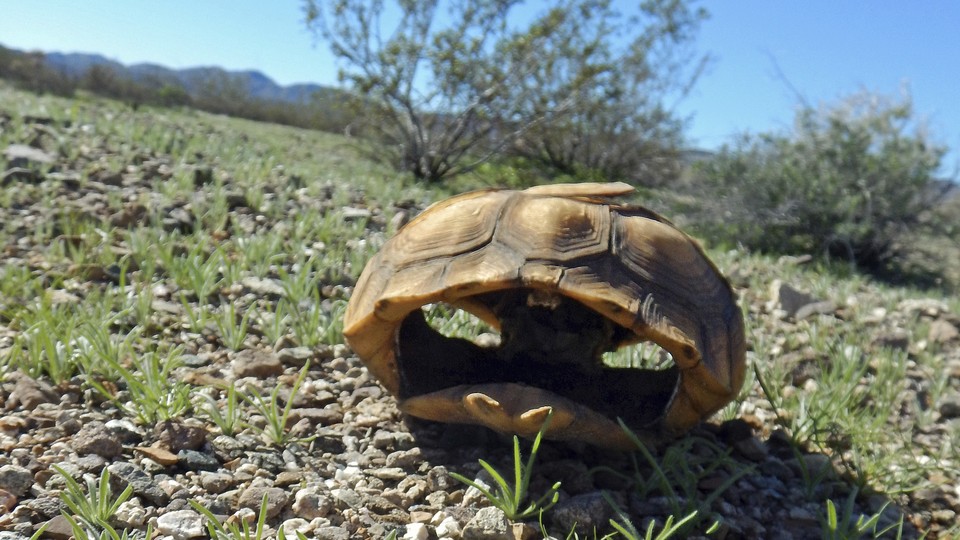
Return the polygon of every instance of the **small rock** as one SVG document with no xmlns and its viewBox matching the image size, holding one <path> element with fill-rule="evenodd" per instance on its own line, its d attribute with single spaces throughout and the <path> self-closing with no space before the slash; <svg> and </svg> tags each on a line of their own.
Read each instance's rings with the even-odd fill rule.
<svg viewBox="0 0 960 540">
<path fill-rule="evenodd" d="M 380 515 L 387 515 L 399 510 L 398 506 L 383 496 L 375 495 L 366 495 L 363 502 L 363 506 L 375 514 Z"/>
<path fill-rule="evenodd" d="M 382 480 L 397 482 L 407 477 L 409 473 L 403 469 L 398 467 L 386 467 L 369 470 L 369 475 Z"/>
<path fill-rule="evenodd" d="M 0 516 L 4 513 L 9 512 L 16 506 L 18 501 L 18 497 L 8 491 L 4 489 L 0 488 L 0 511 L 1 509 Z"/>
<path fill-rule="evenodd" d="M 55 161 L 55 157 L 42 150 L 29 146 L 21 144 L 11 144 L 5 149 L 3 153 L 7 160 L 10 167 L 27 167 L 30 163 L 43 164 L 49 164 Z"/>
<path fill-rule="evenodd" d="M 302 518 L 310 520 L 327 516 L 333 509 L 333 504 L 329 498 L 321 495 L 311 488 L 307 488 L 296 491 L 295 500 L 292 509 L 295 515 Z"/>
<path fill-rule="evenodd" d="M 178 461 L 177 455 L 163 448 L 154 447 L 140 447 L 133 449 L 137 452 L 165 467 L 176 465 Z"/>
<path fill-rule="evenodd" d="M 789 508 L 788 514 L 791 520 L 813 523 L 817 521 L 816 515 L 807 509 L 801 506 L 796 506 Z"/>
<path fill-rule="evenodd" d="M 59 402 L 59 396 L 50 385 L 42 381 L 35 380 L 25 375 L 19 374 L 16 377 L 16 382 L 13 391 L 10 396 L 7 410 L 11 410 L 13 404 L 19 404 L 24 410 L 31 411 L 41 404 Z"/>
<path fill-rule="evenodd" d="M 945 366 L 945 370 L 948 376 L 952 379 L 960 379 L 960 358 L 956 359 L 951 359 L 947 361 L 947 365 Z"/>
<path fill-rule="evenodd" d="M 386 460 L 386 466 L 389 467 L 414 468 L 422 461 L 422 456 L 419 448 L 417 447 L 408 450 L 400 450 L 387 455 Z"/>
<path fill-rule="evenodd" d="M 398 210 L 391 218 L 389 223 L 392 230 L 397 231 L 406 224 L 409 220 L 409 213 L 404 210 Z"/>
<path fill-rule="evenodd" d="M 260 296 L 265 296 L 275 298 L 280 298 L 285 296 L 286 294 L 281 282 L 279 280 L 267 278 L 260 278 L 252 276 L 248 276 L 243 278 L 240 283 L 243 287 Z"/>
<path fill-rule="evenodd" d="M 299 484 L 303 479 L 303 471 L 298 469 L 299 470 L 287 471 L 281 471 L 274 480 L 273 485 L 279 487 L 284 487 Z"/>
<path fill-rule="evenodd" d="M 906 329 L 900 328 L 893 328 L 884 331 L 873 340 L 872 344 L 876 347 L 886 347 L 894 350 L 905 351 L 909 348 L 911 337 L 910 333 Z"/>
<path fill-rule="evenodd" d="M 342 218 L 346 221 L 353 221 L 363 219 L 368 219 L 372 216 L 372 212 L 368 209 L 349 207 L 344 207 L 342 210 Z"/>
<path fill-rule="evenodd" d="M 201 471 L 213 471 L 219 468 L 219 464 L 215 457 L 195 450 L 189 450 L 185 449 L 179 451 L 177 455 L 180 464 L 188 470 Z"/>
<path fill-rule="evenodd" d="M 770 289 L 771 298 L 770 303 L 771 308 L 778 309 L 784 312 L 784 317 L 797 320 L 818 313 L 831 313 L 834 309 L 833 304 L 826 302 L 822 302 L 810 295 L 802 292 L 778 280 L 774 280 Z"/>
<path fill-rule="evenodd" d="M 217 435 L 211 442 L 211 446 L 215 454 L 221 461 L 226 462 L 239 458 L 244 454 L 245 448 L 244 444 L 233 437 L 224 435 Z"/>
<path fill-rule="evenodd" d="M 941 399 L 938 409 L 940 414 L 943 419 L 952 419 L 960 417 L 960 394 L 951 394 Z"/>
<path fill-rule="evenodd" d="M 815 315 L 828 315 L 836 313 L 836 306 L 833 302 L 827 301 L 820 301 L 804 305 L 796 311 L 793 318 L 799 321 L 809 318 Z"/>
<path fill-rule="evenodd" d="M 123 182 L 123 177 L 120 172 L 101 169 L 91 175 L 91 178 L 107 186 L 121 187 Z"/>
<path fill-rule="evenodd" d="M 144 221 L 148 211 L 147 207 L 139 203 L 127 203 L 122 210 L 116 212 L 110 216 L 109 221 L 112 226 L 120 228 L 128 228 Z"/>
<path fill-rule="evenodd" d="M 538 528 L 528 523 L 514 523 L 512 526 L 512 535 L 515 540 L 535 540 L 541 532 Z"/>
<path fill-rule="evenodd" d="M 477 513 L 464 527 L 462 531 L 462 536 L 463 540 L 514 540 L 511 527 L 509 522 L 502 510 L 494 507 L 486 507 L 480 509 Z"/>
<path fill-rule="evenodd" d="M 289 502 L 288 496 L 285 490 L 279 488 L 254 486 L 244 490 L 241 494 L 237 503 L 238 507 L 252 509 L 258 512 L 265 494 L 267 499 L 267 517 L 272 518 L 277 516 Z"/>
<path fill-rule="evenodd" d="M 109 431 L 103 423 L 99 422 L 90 422 L 83 427 L 71 440 L 71 444 L 75 450 L 80 454 L 94 454 L 108 459 L 115 458 L 121 455 L 123 450 L 121 443 L 117 440 L 116 436 Z"/>
<path fill-rule="evenodd" d="M 931 323 L 928 333 L 928 340 L 933 343 L 939 343 L 941 344 L 950 342 L 960 338 L 960 330 L 950 322 L 939 318 Z"/>
<path fill-rule="evenodd" d="M 76 295 L 60 289 L 51 289 L 47 291 L 47 299 L 53 304 L 57 305 L 76 304 L 80 302 L 80 297 Z"/>
<path fill-rule="evenodd" d="M 124 488 L 128 485 L 133 486 L 133 493 L 143 498 L 151 504 L 158 506 L 165 506 L 169 501 L 169 496 L 154 482 L 152 478 L 132 463 L 122 461 L 113 464 L 108 467 L 109 473 L 120 480 Z"/>
<path fill-rule="evenodd" d="M 0 186 L 6 186 L 14 182 L 37 183 L 41 181 L 43 177 L 40 173 L 34 170 L 23 167 L 12 167 L 0 173 Z"/>
<path fill-rule="evenodd" d="M 144 437 L 144 433 L 142 429 L 128 419 L 112 419 L 105 423 L 106 428 L 119 439 L 122 444 L 134 444 L 142 441 Z"/>
<path fill-rule="evenodd" d="M 222 493 L 232 486 L 234 480 L 232 475 L 224 473 L 203 471 L 200 475 L 200 484 L 208 492 L 217 494 Z"/>
<path fill-rule="evenodd" d="M 98 475 L 104 466 L 105 467 L 109 462 L 104 458 L 95 454 L 87 454 L 89 455 L 79 456 L 72 462 L 78 467 L 84 471 L 82 472 Z"/>
<path fill-rule="evenodd" d="M 451 491 L 461 485 L 449 474 L 449 472 L 445 466 L 434 466 L 427 474 L 427 488 L 431 491 Z"/>
<path fill-rule="evenodd" d="M 306 534 L 306 533 L 310 532 L 311 528 L 310 522 L 302 518 L 292 518 L 283 522 L 280 526 L 278 533 L 282 531 L 285 538 L 297 538 L 297 534 L 298 532 Z"/>
<path fill-rule="evenodd" d="M 900 302 L 897 307 L 897 311 L 903 312 L 909 315 L 916 313 L 926 317 L 935 318 L 939 317 L 941 314 L 948 313 L 949 309 L 945 302 L 936 299 L 929 298 L 925 299 L 907 299 Z"/>
<path fill-rule="evenodd" d="M 318 540 L 349 540 L 351 536 L 349 531 L 341 527 L 335 526 L 325 526 L 319 527 L 314 531 L 315 538 Z"/>
<path fill-rule="evenodd" d="M 130 528 L 140 528 L 146 523 L 147 517 L 147 513 L 140 503 L 138 498 L 133 498 L 123 502 L 118 508 L 116 512 L 115 517 L 119 522 Z"/>
<path fill-rule="evenodd" d="M 23 467 L 15 465 L 5 465 L 0 468 L 0 489 L 10 493 L 16 497 L 22 497 L 27 494 L 34 483 L 34 478 L 30 471 Z"/>
<path fill-rule="evenodd" d="M 263 379 L 280 375 L 283 373 L 283 366 L 277 355 L 258 349 L 245 349 L 235 354 L 232 359 L 232 369 L 237 378 L 250 377 Z"/>
<path fill-rule="evenodd" d="M 205 443 L 207 431 L 202 427 L 190 425 L 178 420 L 165 420 L 156 424 L 154 428 L 154 435 L 157 441 L 156 445 L 162 448 L 165 448 L 175 453 L 184 450 L 197 450 Z"/>
<path fill-rule="evenodd" d="M 795 476 L 791 469 L 779 459 L 773 458 L 769 457 L 761 463 L 759 467 L 761 472 L 765 475 L 779 480 L 782 482 L 788 482 L 794 478 Z"/>
<path fill-rule="evenodd" d="M 834 472 L 830 458 L 823 454 L 805 454 L 799 459 L 791 459 L 785 462 L 798 477 L 823 478 L 831 478 Z"/>
<path fill-rule="evenodd" d="M 954 525 L 957 523 L 956 518 L 956 512 L 950 509 L 937 509 L 932 511 L 931 516 L 933 521 L 947 525 Z"/>
<path fill-rule="evenodd" d="M 939 486 L 933 486 L 919 489 L 912 493 L 911 497 L 921 505 L 929 508 L 942 507 L 950 504 L 948 495 L 945 489 Z"/>
<path fill-rule="evenodd" d="M 73 537 L 73 530 L 67 518 L 62 515 L 59 515 L 52 518 L 47 522 L 45 531 L 44 532 L 44 538 L 48 538 L 52 540 L 67 540 Z"/>
<path fill-rule="evenodd" d="M 276 354 L 282 363 L 286 365 L 301 366 L 314 357 L 314 353 L 312 349 L 308 347 L 290 347 L 279 350 Z"/>
<path fill-rule="evenodd" d="M 574 496 L 557 504 L 550 510 L 549 514 L 552 520 L 561 530 L 568 531 L 575 529 L 582 535 L 586 535 L 591 531 L 604 527 L 612 516 L 612 512 L 609 504 L 604 498 L 602 492 L 593 492 Z"/>
<path fill-rule="evenodd" d="M 337 408 L 294 408 L 289 410 L 288 421 L 288 425 L 293 425 L 304 419 L 308 420 L 313 426 L 327 426 L 343 422 L 343 412 Z"/>
<path fill-rule="evenodd" d="M 401 538 L 405 540 L 428 540 L 429 532 L 425 523 L 411 523 L 406 526 L 406 530 L 404 534 Z"/>
<path fill-rule="evenodd" d="M 735 451 L 744 457 L 752 461 L 759 462 L 763 461 L 766 457 L 768 452 L 767 447 L 759 440 L 755 437 L 750 437 L 733 443 L 733 447 Z"/>
<path fill-rule="evenodd" d="M 180 510 L 176 511 L 163 513 L 157 518 L 157 531 L 162 535 L 172 536 L 176 540 L 203 537 L 206 533 L 203 517 L 194 510 Z"/>
<path fill-rule="evenodd" d="M 726 421 L 720 426 L 719 435 L 723 441 L 729 444 L 749 438 L 753 436 L 753 427 L 742 418 L 738 418 Z"/>
<path fill-rule="evenodd" d="M 363 500 L 359 493 L 354 490 L 347 488 L 339 488 L 331 491 L 331 494 L 337 503 L 338 508 L 342 509 L 351 508 L 359 508 L 363 506 Z"/>
<path fill-rule="evenodd" d="M 60 515 L 61 511 L 67 508 L 65 504 L 59 497 L 49 496 L 44 496 L 33 499 L 29 499 L 22 502 L 20 506 L 27 508 L 36 515 L 43 519 L 50 519 L 56 516 Z"/>
<path fill-rule="evenodd" d="M 447 516 L 436 526 L 435 530 L 438 538 L 457 538 L 461 536 L 461 528 L 459 523 L 452 517 Z"/>
</svg>

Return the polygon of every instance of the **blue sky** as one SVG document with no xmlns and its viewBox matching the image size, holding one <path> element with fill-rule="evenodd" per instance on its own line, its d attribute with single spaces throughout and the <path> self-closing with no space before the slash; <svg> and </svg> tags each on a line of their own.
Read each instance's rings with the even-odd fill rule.
<svg viewBox="0 0 960 540">
<path fill-rule="evenodd" d="M 943 173 L 953 175 L 960 163 L 960 2 L 941 0 L 921 2 L 880 0 L 862 1 L 812 0 L 791 2 L 762 0 L 723 0 L 703 4 L 712 14 L 699 33 L 697 47 L 715 59 L 690 96 L 675 108 L 692 119 L 688 135 L 695 145 L 715 149 L 738 133 L 777 130 L 790 126 L 797 101 L 794 89 L 811 103 L 831 102 L 862 89 L 895 96 L 906 88 L 913 97 L 918 116 L 926 121 L 936 140 L 951 148 Z M 176 68 L 206 65 L 260 70 L 281 84 L 299 82 L 336 83 L 336 63 L 303 26 L 300 0 L 169 0 L 148 2 L 133 0 L 4 0 L 0 6 L 0 44 L 13 48 L 99 53 L 124 63 L 151 62 Z"/>
</svg>

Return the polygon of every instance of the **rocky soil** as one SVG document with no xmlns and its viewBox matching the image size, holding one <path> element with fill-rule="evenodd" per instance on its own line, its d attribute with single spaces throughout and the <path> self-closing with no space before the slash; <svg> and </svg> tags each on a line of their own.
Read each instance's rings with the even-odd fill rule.
<svg viewBox="0 0 960 540">
<path fill-rule="evenodd" d="M 537 521 L 512 523 L 486 499 L 449 476 L 454 471 L 489 483 L 476 460 L 485 459 L 502 471 L 512 469 L 511 439 L 479 428 L 430 424 L 407 420 L 349 349 L 341 344 L 302 347 L 291 339 L 268 345 L 255 321 L 240 350 L 226 348 L 215 328 L 195 334 L 186 329 L 174 282 L 154 285 L 152 338 L 183 346 L 185 364 L 172 375 L 223 404 L 223 385 L 261 394 L 280 386 L 283 400 L 293 399 L 288 428 L 300 440 L 281 446 L 268 443 L 251 426 L 229 437 L 201 413 L 144 426 L 94 390 L 78 375 L 59 385 L 11 370 L 0 383 L 0 540 L 27 538 L 46 522 L 48 538 L 69 538 L 61 494 L 66 482 L 52 467 L 58 465 L 79 481 L 109 470 L 115 492 L 132 485 L 133 495 L 113 517 L 114 526 L 143 532 L 150 523 L 160 537 L 183 539 L 206 536 L 201 517 L 188 502 L 195 501 L 230 523 L 251 519 L 265 495 L 268 527 L 322 539 L 383 538 L 395 531 L 398 538 L 504 539 L 543 537 Z M 641 530 L 651 521 L 704 506 L 709 517 L 688 534 L 699 535 L 717 518 L 716 538 L 820 538 L 827 497 L 841 508 L 857 484 L 839 453 L 827 448 L 796 448 L 752 376 L 743 401 L 683 439 L 655 452 L 660 468 L 669 473 L 674 493 L 667 492 L 646 458 L 573 444 L 545 443 L 540 451 L 530 492 L 540 494 L 556 481 L 562 482 L 559 503 L 543 515 L 543 527 L 560 539 L 573 529 L 584 539 L 611 532 L 610 518 L 619 519 L 608 498 Z M 926 347 L 938 347 L 938 362 L 949 374 L 934 403 L 928 399 L 931 375 L 924 367 L 907 367 L 902 424 L 886 427 L 905 430 L 901 451 L 936 461 L 923 484 L 901 494 L 861 489 L 852 509 L 855 514 L 882 514 L 882 524 L 904 519 L 904 537 L 955 535 L 960 502 L 956 445 L 960 416 L 960 315 L 937 294 L 894 301 L 891 307 L 873 307 L 889 291 L 867 281 L 843 298 L 823 290 L 807 296 L 798 285 L 774 280 L 805 261 L 780 260 L 765 265 L 724 263 L 741 296 L 754 335 L 769 335 L 775 346 L 750 354 L 753 362 L 791 361 L 794 375 L 786 383 L 800 389 L 817 382 L 802 341 L 812 324 L 841 329 L 854 316 L 877 348 L 901 349 L 909 360 Z M 105 241 L 119 252 L 130 249 L 117 231 L 155 225 L 170 231 L 201 227 L 190 208 L 211 194 L 213 172 L 198 159 L 191 163 L 154 150 L 142 150 L 118 167 L 112 149 L 83 133 L 83 126 L 0 111 L 0 129 L 22 131 L 22 140 L 3 149 L 7 163 L 0 175 L 1 190 L 41 187 L 43 195 L 0 207 L 0 221 L 8 232 L 0 253 L 0 274 L 9 275 L 15 268 L 48 277 L 48 301 L 75 304 L 100 291 L 130 288 L 120 267 L 51 259 L 40 227 L 67 213 L 106 226 Z M 328 191 L 350 190 L 348 207 L 336 206 L 333 198 L 289 197 L 286 214 L 338 212 L 341 217 L 368 219 L 369 242 L 381 242 L 390 216 L 401 215 L 400 207 L 333 183 Z M 267 230 L 277 225 L 227 180 L 218 184 L 231 200 L 231 233 Z M 283 292 L 276 279 L 250 278 L 223 285 L 218 295 L 246 306 L 274 303 Z M 36 298 L 0 297 L 0 358 L 11 355 L 19 332 L 11 307 L 36 302 Z M 194 197 L 173 200 L 157 197 L 161 184 L 186 167 L 196 176 Z M 350 294 L 350 280 L 318 278 L 326 309 Z M 241 402 L 243 419 L 257 427 L 266 421 L 249 403 Z M 913 428 L 908 418 L 922 408 L 934 419 L 921 430 Z M 301 393 L 289 396 L 297 372 L 310 362 Z M 77 137 L 76 151 L 62 152 L 64 138 Z M 54 230 L 54 242 L 82 242 Z"/>
</svg>

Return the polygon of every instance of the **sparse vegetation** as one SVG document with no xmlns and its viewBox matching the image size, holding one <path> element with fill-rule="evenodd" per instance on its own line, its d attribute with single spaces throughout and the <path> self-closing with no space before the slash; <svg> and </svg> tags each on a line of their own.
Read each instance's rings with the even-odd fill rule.
<svg viewBox="0 0 960 540">
<path fill-rule="evenodd" d="M 528 502 L 531 497 L 529 490 L 534 465 L 543 435 L 549 427 L 552 412 L 547 417 L 534 439 L 526 463 L 522 460 L 519 440 L 518 436 L 513 436 L 513 475 L 509 481 L 498 471 L 485 460 L 478 461 L 496 485 L 495 491 L 480 483 L 457 473 L 450 473 L 453 478 L 478 490 L 495 506 L 503 511 L 507 518 L 513 520 L 522 520 L 534 517 L 541 517 L 543 512 L 548 511 L 559 499 L 560 482 L 556 482 L 541 496 Z"/>
<path fill-rule="evenodd" d="M 919 233 L 934 238 L 952 235 L 958 220 L 936 212 L 952 184 L 935 178 L 945 150 L 915 118 L 909 97 L 896 100 L 863 91 L 840 102 L 817 108 L 805 106 L 798 111 L 792 132 L 748 136 L 703 164 L 697 189 L 705 188 L 713 195 L 704 201 L 700 230 L 713 239 L 730 245 L 738 244 L 767 253 L 808 253 L 851 263 L 869 272 L 902 274 Z"/>
<path fill-rule="evenodd" d="M 60 494 L 48 466 L 77 461 L 72 435 L 98 421 L 123 442 L 114 461 L 135 466 L 179 495 L 181 487 L 205 509 L 238 517 L 210 535 L 255 535 L 258 528 L 206 487 L 214 475 L 189 469 L 186 450 L 177 465 L 163 465 L 139 455 L 159 443 L 153 424 L 200 426 L 207 436 L 194 451 L 214 460 L 218 471 L 231 463 L 229 491 L 272 485 L 283 471 L 289 484 L 275 484 L 290 499 L 255 517 L 275 531 L 293 511 L 295 492 L 314 497 L 333 527 L 374 537 L 398 536 L 396 522 L 419 504 L 440 517 L 424 526 L 438 529 L 444 507 L 464 495 L 445 483 L 446 470 L 466 475 L 479 472 L 477 463 L 523 465 L 502 441 L 459 448 L 442 445 L 457 437 L 428 428 L 412 438 L 397 409 L 343 344 L 339 319 L 363 263 L 391 233 L 394 215 L 415 212 L 449 193 L 449 185 L 428 186 L 365 158 L 339 136 L 181 110 L 128 106 L 88 96 L 73 100 L 24 93 L 0 81 L 0 148 L 29 142 L 53 156 L 57 166 L 37 165 L 28 178 L 4 177 L 0 201 L 0 398 L 7 404 L 0 432 L 0 466 L 33 466 L 26 476 L 43 490 L 26 491 L 0 523 L 28 537 L 49 518 L 20 509 Z M 726 531 L 725 535 L 762 536 L 785 518 L 803 534 L 928 537 L 956 536 L 957 499 L 939 487 L 960 480 L 956 427 L 950 421 L 958 395 L 959 341 L 948 332 L 956 328 L 960 305 L 955 297 L 913 286 L 893 287 L 836 262 L 772 257 L 730 244 L 708 251 L 737 289 L 748 320 L 751 374 L 739 398 L 708 425 L 672 445 L 620 457 L 543 441 L 536 450 L 537 467 L 521 466 L 518 486 L 539 496 L 560 481 L 557 504 L 542 513 L 544 529 L 560 538 L 572 530 L 555 518 L 575 495 L 606 491 L 615 501 L 597 524 L 597 537 L 647 537 Z M 834 306 L 799 319 L 783 314 L 767 291 L 777 279 Z M 427 317 L 451 335 L 471 337 L 490 330 L 477 320 L 437 306 Z M 652 346 L 610 361 L 649 365 L 663 356 Z M 30 409 L 19 400 L 28 380 L 47 390 Z M 166 504 L 162 495 L 147 505 L 142 493 L 125 502 L 147 513 Z M 142 535 L 154 513 L 136 525 L 122 524 L 131 534 Z M 95 478 L 104 465 L 92 457 L 83 461 Z M 243 354 L 254 352 L 271 360 L 255 367 Z M 246 424 L 254 414 L 264 417 L 259 430 Z M 6 157 L 0 157 L 0 173 L 11 168 Z M 350 502 L 381 511 L 358 512 Z"/>
</svg>

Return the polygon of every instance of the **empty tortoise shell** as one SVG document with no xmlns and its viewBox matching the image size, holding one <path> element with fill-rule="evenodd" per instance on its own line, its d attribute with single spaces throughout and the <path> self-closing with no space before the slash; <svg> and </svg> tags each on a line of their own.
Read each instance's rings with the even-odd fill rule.
<svg viewBox="0 0 960 540">
<path fill-rule="evenodd" d="M 481 424 L 502 432 L 533 436 L 552 410 L 546 438 L 580 440 L 601 446 L 627 448 L 634 444 L 616 422 L 617 417 L 649 441 L 680 434 L 733 399 L 743 383 L 745 364 L 744 324 L 731 288 L 697 243 L 662 217 L 642 207 L 614 203 L 611 198 L 633 191 L 624 183 L 544 185 L 521 191 L 483 189 L 435 203 L 401 229 L 365 266 L 345 312 L 344 333 L 349 344 L 407 414 L 435 421 Z M 500 344 L 482 346 L 465 339 L 444 336 L 428 325 L 421 307 L 442 302 L 475 315 L 500 332 Z M 602 353 L 651 340 L 672 356 L 673 363 L 667 370 L 604 366 Z"/>
</svg>

